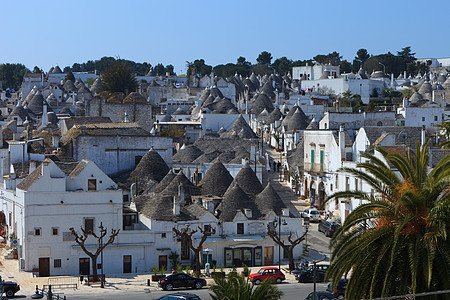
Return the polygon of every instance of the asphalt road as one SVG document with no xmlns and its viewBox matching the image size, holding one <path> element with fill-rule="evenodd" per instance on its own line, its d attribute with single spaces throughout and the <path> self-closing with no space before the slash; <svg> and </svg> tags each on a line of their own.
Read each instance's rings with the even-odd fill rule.
<svg viewBox="0 0 450 300">
<path fill-rule="evenodd" d="M 117 299 L 156 299 L 164 295 L 169 294 L 169 292 L 160 290 L 162 291 L 140 292 L 126 292 L 92 293 L 81 295 L 66 295 L 68 300 L 85 299 L 100 299 L 98 300 Z M 277 286 L 280 290 L 284 292 L 284 296 L 280 299 L 286 300 L 295 299 L 305 299 L 308 294 L 313 291 L 313 283 L 283 283 Z M 205 288 L 200 290 L 194 290 L 190 289 L 184 290 L 176 290 L 171 292 L 175 292 L 179 291 L 193 293 L 199 296 L 202 300 L 207 299 L 211 299 L 208 289 Z M 325 291 L 327 284 L 321 283 L 317 285 L 317 291 Z"/>
</svg>

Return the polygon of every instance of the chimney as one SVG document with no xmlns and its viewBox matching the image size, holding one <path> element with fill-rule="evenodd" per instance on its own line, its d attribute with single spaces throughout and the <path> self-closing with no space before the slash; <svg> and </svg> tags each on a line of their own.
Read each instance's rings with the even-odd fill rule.
<svg viewBox="0 0 450 300">
<path fill-rule="evenodd" d="M 426 136 L 425 125 L 422 126 L 421 135 L 421 145 L 424 146 L 426 142 Z"/>
<path fill-rule="evenodd" d="M 244 209 L 244 213 L 247 218 L 252 218 L 252 210 L 250 209 L 246 209 L 248 208 Z"/>
<path fill-rule="evenodd" d="M 211 199 L 207 199 L 209 200 L 205 201 L 206 206 L 205 208 L 210 212 L 213 214 L 214 214 L 214 210 L 215 206 L 214 201 Z"/>
<path fill-rule="evenodd" d="M 29 174 L 31 174 L 36 168 L 36 161 L 32 160 L 30 160 L 29 170 Z"/>
<path fill-rule="evenodd" d="M 52 145 L 55 149 L 56 148 L 59 146 L 59 136 L 57 135 L 52 135 Z"/>
<path fill-rule="evenodd" d="M 282 216 L 285 217 L 289 217 L 289 208 L 283 208 L 282 211 Z"/>
<path fill-rule="evenodd" d="M 408 105 L 408 98 L 406 97 L 404 97 L 402 102 L 403 108 L 407 107 Z"/>
<path fill-rule="evenodd" d="M 41 122 L 41 128 L 46 127 L 48 124 L 48 109 L 47 104 L 44 100 L 43 109 L 43 110 Z"/>
<path fill-rule="evenodd" d="M 83 125 L 79 127 L 80 130 L 82 135 L 85 135 L 86 133 L 86 128 L 87 130 L 86 126 Z"/>
<path fill-rule="evenodd" d="M 179 198 L 176 196 L 174 196 L 173 199 L 173 213 L 175 216 L 179 216 L 180 214 L 180 205 Z"/>
<path fill-rule="evenodd" d="M 341 159 L 342 161 L 345 157 L 345 134 L 344 127 L 345 126 L 341 125 L 339 131 L 339 144 Z"/>
</svg>

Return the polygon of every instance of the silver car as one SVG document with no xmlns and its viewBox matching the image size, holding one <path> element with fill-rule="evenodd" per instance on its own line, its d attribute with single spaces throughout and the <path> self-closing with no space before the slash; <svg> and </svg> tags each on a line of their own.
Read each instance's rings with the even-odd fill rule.
<svg viewBox="0 0 450 300">
<path fill-rule="evenodd" d="M 320 220 L 320 214 L 318 210 L 314 208 L 309 208 L 305 210 L 304 210 L 301 215 L 304 218 L 308 217 L 310 221 L 313 222 L 319 222 Z"/>
</svg>

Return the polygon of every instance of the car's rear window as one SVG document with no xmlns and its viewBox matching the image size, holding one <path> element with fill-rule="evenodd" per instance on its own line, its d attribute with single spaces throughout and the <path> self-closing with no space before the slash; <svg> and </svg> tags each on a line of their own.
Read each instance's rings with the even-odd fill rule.
<svg viewBox="0 0 450 300">
<path fill-rule="evenodd" d="M 339 225 L 335 224 L 332 224 L 331 227 L 332 229 L 336 229 L 339 228 Z"/>
<path fill-rule="evenodd" d="M 311 210 L 310 214 L 316 215 L 320 213 L 317 211 L 312 211 Z"/>
</svg>

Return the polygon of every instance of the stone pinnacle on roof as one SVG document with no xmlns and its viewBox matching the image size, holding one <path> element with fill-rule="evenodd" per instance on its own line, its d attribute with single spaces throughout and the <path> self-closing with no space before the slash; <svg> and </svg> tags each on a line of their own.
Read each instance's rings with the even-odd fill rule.
<svg viewBox="0 0 450 300">
<path fill-rule="evenodd" d="M 164 177 L 159 183 L 152 191 L 152 192 L 157 193 L 159 193 L 163 191 L 170 183 L 175 177 L 176 176 L 171 169 L 170 169 Z"/>
<path fill-rule="evenodd" d="M 192 184 L 192 183 L 185 175 L 181 169 L 178 173 L 162 192 L 162 194 L 166 195 L 167 196 L 177 196 L 179 192 L 179 188 L 181 184 L 183 188 L 186 196 L 197 195 L 199 194 L 199 188 Z"/>
</svg>

